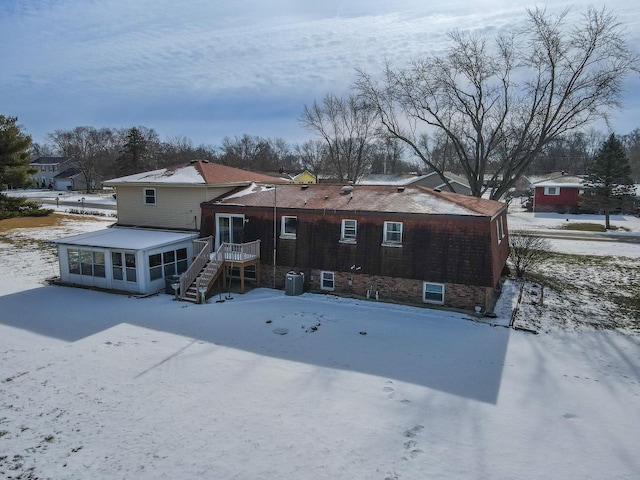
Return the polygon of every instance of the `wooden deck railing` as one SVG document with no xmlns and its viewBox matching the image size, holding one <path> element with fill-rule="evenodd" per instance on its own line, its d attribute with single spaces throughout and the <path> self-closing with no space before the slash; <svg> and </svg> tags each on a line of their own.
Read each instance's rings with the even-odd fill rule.
<svg viewBox="0 0 640 480">
<path fill-rule="evenodd" d="M 180 276 L 180 283 L 179 298 L 183 299 L 189 287 L 194 281 L 209 260 L 210 255 L 213 250 L 213 237 L 210 237 L 194 240 L 193 245 L 194 252 L 200 249 L 189 268 Z"/>
<path fill-rule="evenodd" d="M 185 272 L 180 277 L 180 285 L 179 298 L 183 299 L 187 291 L 198 276 L 202 272 L 200 279 L 198 280 L 197 291 L 203 286 L 207 288 L 211 287 L 211 281 L 222 266 L 224 262 L 238 263 L 242 263 L 260 258 L 260 240 L 242 244 L 230 243 L 223 243 L 214 254 L 213 251 L 213 238 L 209 237 L 204 239 L 194 240 L 194 251 L 200 249 L 193 262 Z"/>
</svg>

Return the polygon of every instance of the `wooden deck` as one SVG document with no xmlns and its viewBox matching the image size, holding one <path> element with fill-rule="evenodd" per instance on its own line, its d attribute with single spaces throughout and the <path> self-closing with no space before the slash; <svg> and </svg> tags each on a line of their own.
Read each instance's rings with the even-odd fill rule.
<svg viewBox="0 0 640 480">
<path fill-rule="evenodd" d="M 255 266 L 256 270 L 256 278 L 259 284 L 260 278 L 260 240 L 243 244 L 223 243 L 217 250 L 213 252 L 213 237 L 202 238 L 194 241 L 194 251 L 198 252 L 188 270 L 181 275 L 180 282 L 179 299 L 199 303 L 201 299 L 202 291 L 206 295 L 218 278 L 222 279 L 224 289 L 227 284 L 227 268 L 238 268 L 240 273 L 240 287 L 241 293 L 245 293 L 245 268 Z"/>
</svg>

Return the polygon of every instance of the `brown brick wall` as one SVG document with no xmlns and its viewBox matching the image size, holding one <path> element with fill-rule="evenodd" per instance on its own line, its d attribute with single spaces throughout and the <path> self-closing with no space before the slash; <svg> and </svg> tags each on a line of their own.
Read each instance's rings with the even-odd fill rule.
<svg viewBox="0 0 640 480">
<path fill-rule="evenodd" d="M 370 290 L 370 299 L 375 300 L 376 290 L 379 296 L 379 301 L 395 302 L 404 304 L 429 307 L 437 305 L 422 302 L 423 281 L 419 280 L 334 271 L 335 289 L 331 291 L 325 291 L 320 289 L 320 278 L 321 270 L 315 269 L 304 270 L 291 267 L 277 266 L 275 270 L 275 285 L 273 279 L 273 265 L 262 265 L 261 285 L 266 287 L 284 289 L 286 274 L 291 271 L 301 272 L 305 274 L 304 291 L 319 293 L 329 293 L 341 296 L 361 298 L 366 298 L 367 290 Z M 481 306 L 485 310 L 491 310 L 494 292 L 492 288 L 445 283 L 445 307 L 469 310 L 473 310 L 476 306 Z"/>
</svg>

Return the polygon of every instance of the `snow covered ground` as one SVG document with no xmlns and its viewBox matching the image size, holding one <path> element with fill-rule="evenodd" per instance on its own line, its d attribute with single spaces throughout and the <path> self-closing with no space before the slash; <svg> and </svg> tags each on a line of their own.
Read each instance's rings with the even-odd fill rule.
<svg viewBox="0 0 640 480">
<path fill-rule="evenodd" d="M 567 328 L 545 310 L 528 303 L 521 314 L 539 316 L 540 335 L 472 321 L 470 315 L 308 294 L 292 298 L 268 289 L 257 289 L 224 302 L 195 305 L 174 302 L 169 294 L 140 298 L 43 284 L 46 278 L 57 275 L 55 253 L 44 241 L 101 228 L 111 223 L 103 219 L 58 216 L 56 224 L 33 228 L 0 226 L 0 478 L 107 479 L 259 479 L 513 479 L 626 479 L 637 478 L 640 466 L 637 450 L 640 420 L 640 337 L 619 329 Z M 638 257 L 629 243 L 595 242 L 625 269 L 638 270 Z M 513 282 L 506 283 L 494 323 L 507 325 L 519 291 Z M 598 263 L 584 263 L 587 276 L 599 276 Z M 561 301 L 549 293 L 545 302 Z"/>
</svg>

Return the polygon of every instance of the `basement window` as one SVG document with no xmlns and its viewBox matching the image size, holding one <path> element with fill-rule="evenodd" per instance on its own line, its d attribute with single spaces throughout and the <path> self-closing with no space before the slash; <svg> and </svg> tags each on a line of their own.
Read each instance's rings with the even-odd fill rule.
<svg viewBox="0 0 640 480">
<path fill-rule="evenodd" d="M 335 288 L 335 272 L 329 271 L 321 271 L 320 282 L 320 286 L 321 290 L 329 291 L 333 291 Z"/>
<path fill-rule="evenodd" d="M 423 282 L 423 303 L 440 304 L 440 305 L 444 304 L 444 300 L 445 288 L 444 284 L 425 282 Z"/>
</svg>

